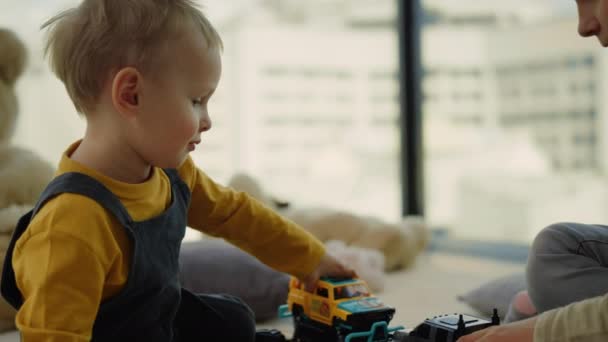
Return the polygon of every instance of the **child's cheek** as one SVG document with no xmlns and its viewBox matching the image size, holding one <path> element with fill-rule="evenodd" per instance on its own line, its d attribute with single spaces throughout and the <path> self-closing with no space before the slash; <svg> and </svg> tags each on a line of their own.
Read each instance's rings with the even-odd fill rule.
<svg viewBox="0 0 608 342">
<path fill-rule="evenodd" d="M 596 15 L 598 20 L 603 24 L 607 21 L 608 17 L 608 0 L 599 0 L 598 4 L 597 2 L 595 8 Z"/>
<path fill-rule="evenodd" d="M 182 131 L 184 136 L 190 138 L 194 137 L 196 134 L 198 130 L 198 120 L 195 115 L 191 115 L 186 119 L 184 120 L 183 125 Z"/>
</svg>

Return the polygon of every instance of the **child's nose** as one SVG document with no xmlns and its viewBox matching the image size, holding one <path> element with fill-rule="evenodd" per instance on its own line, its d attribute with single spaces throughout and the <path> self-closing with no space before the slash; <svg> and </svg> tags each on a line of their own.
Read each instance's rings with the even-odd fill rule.
<svg viewBox="0 0 608 342">
<path fill-rule="evenodd" d="M 599 21 L 595 18 L 595 17 L 592 16 L 585 18 L 580 18 L 579 21 L 578 31 L 580 35 L 584 37 L 588 37 L 593 36 L 599 33 L 601 28 Z"/>
<path fill-rule="evenodd" d="M 199 132 L 204 132 L 210 130 L 212 126 L 212 122 L 209 116 L 210 115 L 204 114 L 206 115 L 203 115 L 199 124 Z"/>
</svg>

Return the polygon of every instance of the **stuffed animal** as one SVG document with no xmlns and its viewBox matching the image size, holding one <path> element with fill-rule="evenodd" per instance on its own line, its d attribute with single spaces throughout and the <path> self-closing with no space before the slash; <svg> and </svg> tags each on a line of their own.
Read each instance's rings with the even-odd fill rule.
<svg viewBox="0 0 608 342">
<path fill-rule="evenodd" d="M 5 29 L 0 29 L 0 253 L 2 257 L 0 267 L 1 272 L 6 250 L 12 234 L 19 218 L 33 207 L 44 188 L 52 178 L 54 171 L 51 165 L 29 150 L 11 145 L 11 139 L 15 130 L 18 112 L 18 103 L 14 88 L 17 80 L 24 70 L 26 63 L 26 48 L 14 33 Z M 7 330 L 14 327 L 14 321 L 15 311 L 4 299 L 0 299 L 0 331 Z"/>
<path fill-rule="evenodd" d="M 417 217 L 407 217 L 399 222 L 386 222 L 379 219 L 326 208 L 294 208 L 285 202 L 278 201 L 266 192 L 254 178 L 245 174 L 235 174 L 227 185 L 236 190 L 245 192 L 294 222 L 298 224 L 324 242 L 335 240 L 342 241 L 348 246 L 379 251 L 384 256 L 384 271 L 393 271 L 409 267 L 426 246 L 429 239 L 428 230 L 423 220 Z"/>
</svg>

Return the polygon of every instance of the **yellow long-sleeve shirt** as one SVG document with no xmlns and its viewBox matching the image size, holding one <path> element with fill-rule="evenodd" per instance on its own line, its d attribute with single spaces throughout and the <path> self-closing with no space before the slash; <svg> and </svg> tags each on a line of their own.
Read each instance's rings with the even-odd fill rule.
<svg viewBox="0 0 608 342">
<path fill-rule="evenodd" d="M 573 303 L 564 307 L 545 312 L 538 317 L 534 331 L 534 342 L 604 342 L 608 341 L 608 294 Z"/>
<path fill-rule="evenodd" d="M 130 265 L 131 245 L 125 230 L 112 215 L 91 198 L 66 192 L 48 201 L 33 219 L 27 230 L 17 242 L 13 256 L 13 263 L 17 285 L 24 297 L 24 302 L 17 314 L 16 323 L 24 342 L 89 341 L 97 311 L 101 302 L 119 293 L 126 283 Z M 215 183 L 193 164 L 190 158 L 177 171 L 192 192 L 191 203 L 188 214 L 188 226 L 209 234 L 224 238 L 276 269 L 300 277 L 305 276 L 312 272 L 325 252 L 323 245 L 313 236 L 276 214 L 245 194 L 236 192 Z M 63 154 L 57 173 L 78 172 L 92 177 L 103 184 L 117 196 L 135 221 L 147 220 L 163 212 L 171 202 L 170 180 L 161 169 L 155 168 L 147 181 L 139 184 L 130 184 L 117 181 L 73 161 L 69 157 L 79 144 L 75 143 Z"/>
</svg>

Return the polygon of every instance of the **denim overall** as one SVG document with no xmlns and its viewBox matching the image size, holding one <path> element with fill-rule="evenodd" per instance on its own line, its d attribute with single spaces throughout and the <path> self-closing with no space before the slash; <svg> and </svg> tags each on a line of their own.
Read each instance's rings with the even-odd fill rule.
<svg viewBox="0 0 608 342">
<path fill-rule="evenodd" d="M 93 328 L 92 341 L 148 341 L 153 342 L 223 340 L 216 332 L 210 334 L 204 332 L 205 326 L 219 324 L 216 317 L 225 303 L 243 305 L 237 299 L 219 296 L 194 295 L 181 287 L 178 279 L 180 246 L 185 233 L 190 196 L 189 188 L 179 177 L 175 169 L 165 170 L 171 182 L 172 198 L 170 206 L 161 214 L 149 220 L 137 222 L 133 221 L 119 199 L 102 184 L 90 177 L 79 173 L 68 173 L 60 175 L 51 182 L 44 191 L 34 209 L 20 219 L 7 251 L 2 277 L 1 290 L 3 297 L 13 306 L 18 309 L 23 303 L 22 295 L 16 285 L 15 276 L 12 266 L 12 256 L 16 242 L 27 228 L 32 218 L 49 199 L 62 193 L 74 193 L 86 196 L 95 200 L 116 217 L 129 235 L 133 248 L 133 253 L 126 285 L 119 294 L 101 303 Z M 228 315 L 219 316 L 223 323 L 228 323 Z M 256 334 L 254 330 L 246 334 Z M 215 308 L 217 301 L 220 309 Z"/>
</svg>

